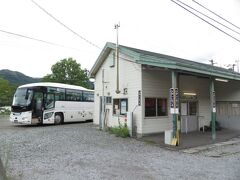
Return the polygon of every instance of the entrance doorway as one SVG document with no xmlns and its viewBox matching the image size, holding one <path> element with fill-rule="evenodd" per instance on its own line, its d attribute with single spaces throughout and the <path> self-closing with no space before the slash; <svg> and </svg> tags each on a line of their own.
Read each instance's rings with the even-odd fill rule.
<svg viewBox="0 0 240 180">
<path fill-rule="evenodd" d="M 33 119 L 37 119 L 37 121 L 39 121 L 39 119 L 41 124 L 43 117 L 42 117 L 43 115 L 43 93 L 41 92 L 36 92 L 34 93 L 33 104 L 33 110 L 32 117 Z"/>
<path fill-rule="evenodd" d="M 196 101 L 182 101 L 181 104 L 181 131 L 182 133 L 186 133 L 199 130 L 198 129 L 198 102 Z"/>
</svg>

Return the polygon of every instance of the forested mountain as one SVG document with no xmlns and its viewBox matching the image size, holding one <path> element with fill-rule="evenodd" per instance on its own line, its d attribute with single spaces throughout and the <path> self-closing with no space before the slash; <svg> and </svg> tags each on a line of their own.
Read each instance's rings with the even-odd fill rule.
<svg viewBox="0 0 240 180">
<path fill-rule="evenodd" d="M 6 69 L 2 69 L 4 70 L 0 70 L 0 78 L 2 78 L 8 81 L 9 83 L 19 85 L 30 83 L 33 83 L 41 81 L 41 78 L 34 78 L 24 75 L 24 74 L 17 71 L 13 71 Z"/>
</svg>

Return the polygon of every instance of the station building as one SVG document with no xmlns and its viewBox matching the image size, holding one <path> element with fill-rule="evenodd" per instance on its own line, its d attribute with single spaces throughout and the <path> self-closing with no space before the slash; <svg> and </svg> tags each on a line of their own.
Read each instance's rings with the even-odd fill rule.
<svg viewBox="0 0 240 180">
<path fill-rule="evenodd" d="M 216 121 L 224 128 L 236 130 L 240 130 L 240 74 L 231 70 L 180 58 L 147 51 L 119 45 L 119 65 L 117 68 L 116 59 L 116 45 L 112 43 L 107 43 L 95 63 L 90 72 L 90 76 L 95 79 L 95 93 L 94 100 L 95 104 L 94 123 L 106 127 L 117 126 L 126 120 L 127 112 L 131 112 L 133 123 L 133 132 L 139 137 L 150 134 L 163 132 L 174 128 L 173 118 L 171 112 L 171 104 L 170 89 L 174 87 L 178 89 L 178 109 L 177 116 L 180 121 L 180 132 L 187 132 L 197 131 L 206 126 L 210 126 L 210 122 L 212 117 L 212 112 L 216 113 Z M 117 89 L 121 93 L 116 93 Z"/>
</svg>

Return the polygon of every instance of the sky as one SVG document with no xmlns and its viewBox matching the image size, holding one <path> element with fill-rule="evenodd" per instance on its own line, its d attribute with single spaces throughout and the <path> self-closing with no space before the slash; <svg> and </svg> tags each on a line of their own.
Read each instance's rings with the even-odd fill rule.
<svg viewBox="0 0 240 180">
<path fill-rule="evenodd" d="M 199 19 L 169 0 L 86 0 L 33 0 L 48 12 L 75 32 L 100 48 L 95 47 L 61 25 L 43 11 L 31 0 L 0 0 L 0 69 L 8 69 L 21 72 L 32 77 L 42 77 L 51 72 L 51 66 L 62 59 L 71 57 L 81 64 L 81 67 L 90 70 L 100 53 L 106 42 L 116 42 L 116 31 L 113 24 L 120 22 L 119 35 L 119 44 L 127 46 L 182 58 L 204 63 L 209 63 L 209 60 L 213 59 L 217 66 L 225 67 L 229 64 L 234 64 L 236 60 L 240 60 L 240 42 L 233 39 Z M 240 0 L 196 0 L 208 8 L 240 27 Z M 229 27 L 240 33 L 240 29 L 231 26 L 215 16 L 203 9 L 191 0 L 181 0 L 184 2 L 212 17 L 220 21 Z M 53 45 L 16 36 L 2 32 L 5 31 L 53 43 L 59 45 Z M 240 35 L 229 30 L 224 27 L 218 26 L 223 30 L 236 38 L 240 40 Z"/>
</svg>

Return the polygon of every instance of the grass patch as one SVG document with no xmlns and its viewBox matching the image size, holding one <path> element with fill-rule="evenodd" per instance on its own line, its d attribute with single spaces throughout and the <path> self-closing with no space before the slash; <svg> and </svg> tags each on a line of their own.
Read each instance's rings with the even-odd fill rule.
<svg viewBox="0 0 240 180">
<path fill-rule="evenodd" d="M 116 137 L 120 137 L 124 138 L 129 137 L 129 131 L 127 127 L 128 126 L 114 126 L 116 127 L 111 127 L 108 129 L 109 133 L 117 135 L 116 136 Z"/>
</svg>

